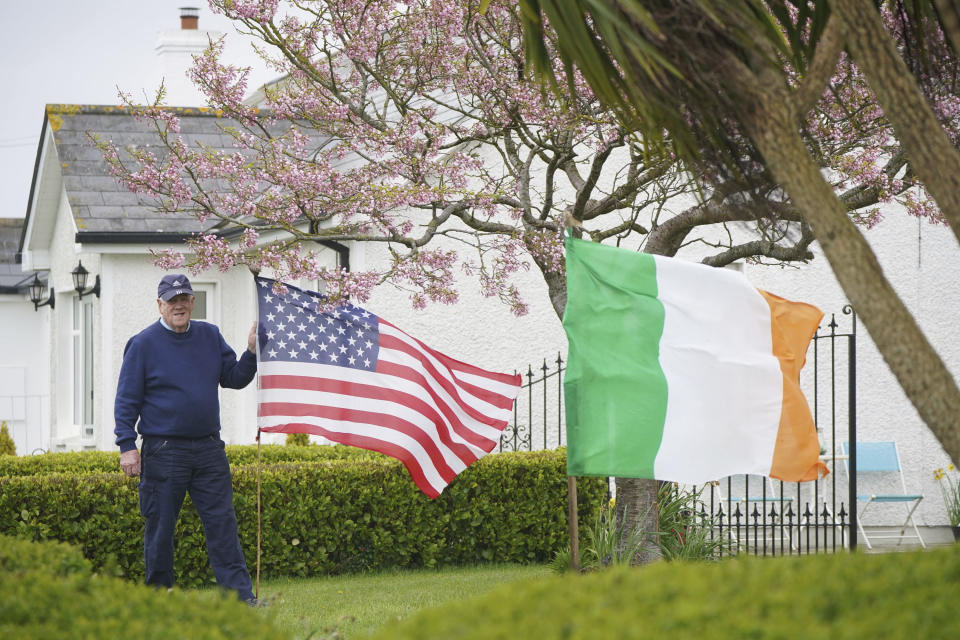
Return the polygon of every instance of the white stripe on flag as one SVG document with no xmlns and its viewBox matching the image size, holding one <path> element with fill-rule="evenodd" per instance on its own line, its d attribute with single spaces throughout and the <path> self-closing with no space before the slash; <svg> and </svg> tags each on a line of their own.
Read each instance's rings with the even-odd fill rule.
<svg viewBox="0 0 960 640">
<path fill-rule="evenodd" d="M 658 296 L 665 310 L 663 334 L 660 341 L 660 363 L 669 388 L 664 432 L 655 463 L 656 478 L 682 477 L 694 468 L 700 478 L 711 479 L 730 475 L 732 468 L 762 475 L 769 475 L 779 424 L 783 382 L 778 360 L 773 354 L 769 306 L 747 279 L 737 272 L 656 256 Z"/>
</svg>

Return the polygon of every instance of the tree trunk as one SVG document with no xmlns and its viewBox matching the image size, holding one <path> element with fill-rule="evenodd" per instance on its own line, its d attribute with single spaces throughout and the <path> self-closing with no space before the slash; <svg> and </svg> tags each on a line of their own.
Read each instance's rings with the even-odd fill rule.
<svg viewBox="0 0 960 640">
<path fill-rule="evenodd" d="M 932 195 L 958 240 L 960 240 L 960 154 L 954 147 L 899 53 L 871 0 L 840 0 L 831 4 L 834 10 L 846 24 L 848 47 L 864 74 L 905 150 L 910 164 L 928 191 Z"/>
<path fill-rule="evenodd" d="M 954 379 L 928 341 L 886 278 L 872 250 L 811 158 L 800 136 L 785 86 L 779 80 L 751 75 L 735 80 L 747 82 L 751 98 L 745 108 L 744 122 L 771 172 L 812 228 L 840 284 L 883 357 L 919 414 L 955 462 L 960 462 L 960 392 Z"/>
<path fill-rule="evenodd" d="M 616 478 L 616 517 L 622 528 L 621 546 L 630 532 L 636 530 L 646 533 L 658 532 L 659 525 L 657 499 L 659 482 L 652 479 Z M 660 557 L 659 548 L 656 544 L 644 544 L 640 551 L 633 559 L 633 564 L 646 564 Z"/>
</svg>

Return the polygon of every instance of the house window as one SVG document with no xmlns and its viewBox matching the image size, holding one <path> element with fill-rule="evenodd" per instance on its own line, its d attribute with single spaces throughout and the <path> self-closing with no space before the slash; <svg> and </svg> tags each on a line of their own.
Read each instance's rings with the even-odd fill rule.
<svg viewBox="0 0 960 640">
<path fill-rule="evenodd" d="M 80 429 L 83 439 L 94 437 L 94 313 L 93 300 L 72 297 L 72 316 L 71 335 L 73 362 L 73 424 Z"/>
<path fill-rule="evenodd" d="M 332 270 L 341 269 L 350 270 L 349 259 L 349 251 L 345 246 L 338 243 L 326 243 L 326 249 L 318 252 L 316 259 L 319 266 Z M 300 288 L 312 290 L 322 294 L 326 294 L 327 290 L 326 282 L 317 278 L 316 280 L 301 280 L 297 283 Z"/>
<path fill-rule="evenodd" d="M 193 282 L 192 286 L 195 298 L 193 311 L 191 314 L 191 320 L 205 321 L 216 324 L 218 320 L 217 315 L 215 289 L 216 284 L 210 283 L 199 283 Z"/>
</svg>

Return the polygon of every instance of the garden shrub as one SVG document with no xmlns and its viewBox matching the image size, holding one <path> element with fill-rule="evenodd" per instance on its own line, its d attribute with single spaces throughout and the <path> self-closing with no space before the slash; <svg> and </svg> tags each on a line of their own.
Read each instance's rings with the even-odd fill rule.
<svg viewBox="0 0 960 640">
<path fill-rule="evenodd" d="M 436 500 L 430 500 L 417 489 L 401 464 L 392 458 L 371 454 L 264 465 L 260 475 L 262 511 L 261 576 L 266 577 L 310 576 L 396 567 L 428 567 L 498 562 L 544 562 L 569 541 L 566 517 L 567 488 L 565 451 L 490 454 L 464 471 Z M 142 541 L 143 525 L 138 509 L 137 480 L 117 473 L 66 473 L 0 478 L 0 533 L 36 540 L 60 540 L 78 545 L 97 571 L 108 567 L 135 581 L 143 577 Z M 180 586 L 212 585 L 200 520 L 188 498 L 177 527 L 176 575 Z M 241 540 L 251 572 L 255 568 L 257 529 L 257 469 L 252 464 L 233 468 L 235 499 Z M 603 478 L 581 479 L 578 484 L 581 525 L 591 518 L 606 497 L 606 482 Z M 313 450 L 327 447 L 275 447 L 279 449 Z"/>
<path fill-rule="evenodd" d="M 119 472 L 119 452 L 84 451 L 82 452 L 61 452 L 15 457 L 0 457 L 0 477 L 7 476 L 26 476 L 56 473 L 94 473 Z"/>
<path fill-rule="evenodd" d="M 0 421 L 0 457 L 5 456 L 16 456 L 15 444 L 9 433 L 6 421 Z"/>
<path fill-rule="evenodd" d="M 310 438 L 308 433 L 287 433 L 285 440 L 285 446 L 306 446 L 310 445 Z"/>
<path fill-rule="evenodd" d="M 159 590 L 91 572 L 90 565 L 77 549 L 58 543 L 32 543 L 0 536 L 0 591 L 3 595 L 0 611 L 0 637 L 26 640 L 52 638 L 125 638 L 154 639 L 181 638 L 219 640 L 265 640 L 289 638 L 271 624 L 268 613 L 253 610 L 237 600 L 235 594 L 212 591 L 202 593 Z"/>
<path fill-rule="evenodd" d="M 487 640 L 535 637 L 541 640 L 615 638 L 623 640 L 657 638 L 713 640 L 820 638 L 925 638 L 956 636 L 958 625 L 955 596 L 960 590 L 960 545 L 931 551 L 882 554 L 845 553 L 816 556 L 764 558 L 744 556 L 713 563 L 662 562 L 644 567 L 621 567 L 585 575 L 573 574 L 507 584 L 483 595 L 418 613 L 403 621 L 391 623 L 374 636 L 380 640 L 428 640 L 432 639 Z"/>
<path fill-rule="evenodd" d="M 320 462 L 330 460 L 386 459 L 382 454 L 344 445 L 317 446 L 279 445 L 261 445 L 260 450 L 261 464 L 272 464 L 288 462 Z M 229 462 L 232 466 L 253 465 L 257 463 L 257 445 L 228 445 L 226 449 Z"/>
<path fill-rule="evenodd" d="M 7 575 L 31 571 L 42 571 L 52 576 L 61 577 L 75 573 L 91 573 L 91 565 L 78 548 L 68 544 L 54 541 L 42 543 L 36 543 L 7 536 L 0 536 L 0 574 Z"/>
<path fill-rule="evenodd" d="M 38 455 L 18 457 L 0 457 L 0 476 L 23 476 L 54 473 L 120 473 L 119 451 L 85 451 L 81 452 L 54 452 Z M 306 462 L 336 459 L 366 459 L 382 457 L 380 454 L 352 447 L 340 446 L 301 446 L 262 445 L 260 455 L 262 465 L 284 462 Z M 235 466 L 257 464 L 257 445 L 227 445 L 226 452 L 230 464 Z"/>
</svg>

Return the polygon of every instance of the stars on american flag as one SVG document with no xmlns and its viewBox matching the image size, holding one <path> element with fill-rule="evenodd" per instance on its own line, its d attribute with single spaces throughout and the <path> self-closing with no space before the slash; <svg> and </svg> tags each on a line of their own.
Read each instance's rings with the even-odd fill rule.
<svg viewBox="0 0 960 640">
<path fill-rule="evenodd" d="M 300 362 L 333 365 L 365 370 L 375 370 L 379 349 L 379 320 L 375 315 L 359 307 L 347 305 L 328 312 L 320 311 L 323 299 L 321 294 L 286 285 L 287 293 L 279 296 L 273 289 L 274 280 L 257 277 L 258 288 L 260 358 L 264 361 Z"/>
</svg>

